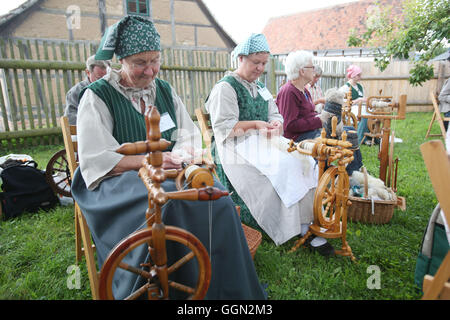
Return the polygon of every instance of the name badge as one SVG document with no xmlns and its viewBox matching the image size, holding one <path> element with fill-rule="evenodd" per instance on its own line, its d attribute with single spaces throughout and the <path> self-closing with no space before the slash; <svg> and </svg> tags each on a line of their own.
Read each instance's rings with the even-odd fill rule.
<svg viewBox="0 0 450 320">
<path fill-rule="evenodd" d="M 262 96 L 265 101 L 267 101 L 271 99 L 273 99 L 272 95 L 265 86 L 264 88 L 260 88 L 258 89 L 258 93 Z"/>
<path fill-rule="evenodd" d="M 175 124 L 168 113 L 166 112 L 161 115 L 160 122 L 160 129 L 161 133 L 166 131 L 170 129 L 175 127 Z"/>
</svg>

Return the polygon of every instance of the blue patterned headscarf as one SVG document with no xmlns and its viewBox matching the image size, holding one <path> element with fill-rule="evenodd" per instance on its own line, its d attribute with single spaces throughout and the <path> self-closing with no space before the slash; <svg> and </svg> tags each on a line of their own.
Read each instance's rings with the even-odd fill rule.
<svg viewBox="0 0 450 320">
<path fill-rule="evenodd" d="M 118 59 L 121 59 L 131 55 L 146 51 L 160 51 L 160 36 L 156 29 L 151 21 L 138 16 L 126 16 L 116 23 L 107 29 L 102 39 L 98 50 L 95 56 L 95 60 L 108 60 L 112 58 L 115 52 Z"/>
<path fill-rule="evenodd" d="M 269 45 L 268 44 L 266 38 L 263 34 L 253 34 L 243 42 L 237 45 L 231 54 L 233 60 L 234 59 L 241 55 L 245 55 L 246 56 L 253 53 L 264 52 L 270 53 Z"/>
</svg>

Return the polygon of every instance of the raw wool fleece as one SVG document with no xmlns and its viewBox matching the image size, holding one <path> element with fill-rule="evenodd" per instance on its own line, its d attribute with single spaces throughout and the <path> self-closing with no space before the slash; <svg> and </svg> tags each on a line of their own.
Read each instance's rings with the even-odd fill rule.
<svg viewBox="0 0 450 320">
<path fill-rule="evenodd" d="M 344 102 L 344 96 L 343 92 L 339 91 L 338 88 L 331 88 L 326 91 L 325 96 L 326 103 L 320 115 L 320 118 L 322 122 L 323 127 L 325 128 L 331 120 L 333 116 L 338 116 L 338 122 L 336 128 L 336 133 L 339 138 L 343 131 L 343 123 L 340 115 L 337 115 L 328 111 L 326 111 L 327 105 L 331 103 L 340 105 L 342 109 L 342 105 Z"/>
<path fill-rule="evenodd" d="M 368 174 L 367 173 L 368 181 L 368 197 L 377 200 L 377 199 L 384 200 L 392 200 L 392 196 L 382 180 L 374 177 Z M 355 170 L 350 178 L 350 185 L 351 187 L 356 185 L 364 187 L 364 173 Z"/>
</svg>

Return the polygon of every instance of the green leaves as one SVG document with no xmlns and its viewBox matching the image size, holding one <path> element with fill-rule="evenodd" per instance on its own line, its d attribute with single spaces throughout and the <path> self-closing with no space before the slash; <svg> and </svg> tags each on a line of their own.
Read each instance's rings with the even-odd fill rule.
<svg viewBox="0 0 450 320">
<path fill-rule="evenodd" d="M 390 14 L 391 7 L 383 7 L 377 2 L 375 8 L 368 12 L 366 24 L 367 31 L 361 34 L 357 34 L 356 30 L 352 30 L 347 41 L 347 45 L 358 47 L 366 46 L 371 47 L 381 46 L 385 48 L 385 52 L 376 55 L 375 62 L 380 71 L 384 71 L 392 59 L 409 59 L 414 62 L 414 66 L 410 71 L 409 82 L 415 86 L 420 85 L 434 76 L 433 67 L 427 64 L 443 46 L 448 46 L 448 39 L 450 39 L 450 2 L 446 0 L 404 0 L 402 17 L 396 17 Z"/>
</svg>

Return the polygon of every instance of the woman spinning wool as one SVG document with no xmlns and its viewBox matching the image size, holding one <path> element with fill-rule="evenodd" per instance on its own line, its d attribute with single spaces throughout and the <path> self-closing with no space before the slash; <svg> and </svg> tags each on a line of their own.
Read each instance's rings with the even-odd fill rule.
<svg viewBox="0 0 450 320">
<path fill-rule="evenodd" d="M 265 37 L 261 34 L 252 34 L 247 40 L 237 46 L 232 53 L 232 57 L 238 60 L 238 69 L 229 73 L 213 87 L 205 106 L 210 115 L 218 156 L 215 160 L 218 164 L 218 172 L 223 183 L 226 183 L 230 191 L 235 191 L 233 200 L 248 207 L 248 212 L 240 213 L 246 223 L 245 214 L 252 216 L 263 230 L 279 245 L 299 234 L 305 234 L 313 218 L 312 205 L 317 178 L 314 174 L 314 161 L 309 157 L 303 162 L 286 152 L 288 139 L 281 137 L 283 118 L 279 113 L 272 96 L 262 83 L 257 80 L 262 74 L 271 54 Z M 334 250 L 325 239 L 317 237 L 308 244 L 323 254 L 332 254 Z"/>
<path fill-rule="evenodd" d="M 99 265 L 101 267 L 111 249 L 121 240 L 133 232 L 146 226 L 145 213 L 148 206 L 148 192 L 137 171 L 142 165 L 143 155 L 131 155 L 125 156 L 115 152 L 122 143 L 146 140 L 146 128 L 143 114 L 151 106 L 156 106 L 161 116 L 160 127 L 162 138 L 174 142 L 163 154 L 163 169 L 181 168 L 181 161 L 191 162 L 197 150 L 201 151 L 201 138 L 199 130 L 192 121 L 181 100 L 170 85 L 156 77 L 160 69 L 160 36 L 151 21 L 136 16 L 127 16 L 109 28 L 101 43 L 95 59 L 111 59 L 115 53 L 121 65 L 121 70 L 110 69 L 106 76 L 88 86 L 81 98 L 77 122 L 77 132 L 80 165 L 73 178 L 72 193 L 86 218 L 96 246 Z M 213 213 L 209 216 L 209 202 L 172 200 L 163 207 L 162 216 L 164 224 L 180 227 L 194 234 L 208 250 L 212 267 L 211 281 L 206 299 L 264 299 L 264 293 L 259 283 L 235 205 L 229 197 L 224 197 L 211 203 Z M 116 299 L 124 298 L 142 285 L 137 274 L 117 269 L 113 282 L 113 291 Z M 148 246 L 139 246 L 123 261 L 140 269 L 138 264 L 148 260 Z M 187 284 L 195 283 L 197 264 L 189 262 L 180 271 L 177 280 Z M 168 179 L 161 185 L 166 192 L 176 190 L 175 181 Z M 176 260 L 176 246 L 167 244 L 169 263 Z M 215 182 L 216 187 L 224 189 L 219 183 Z"/>
</svg>

